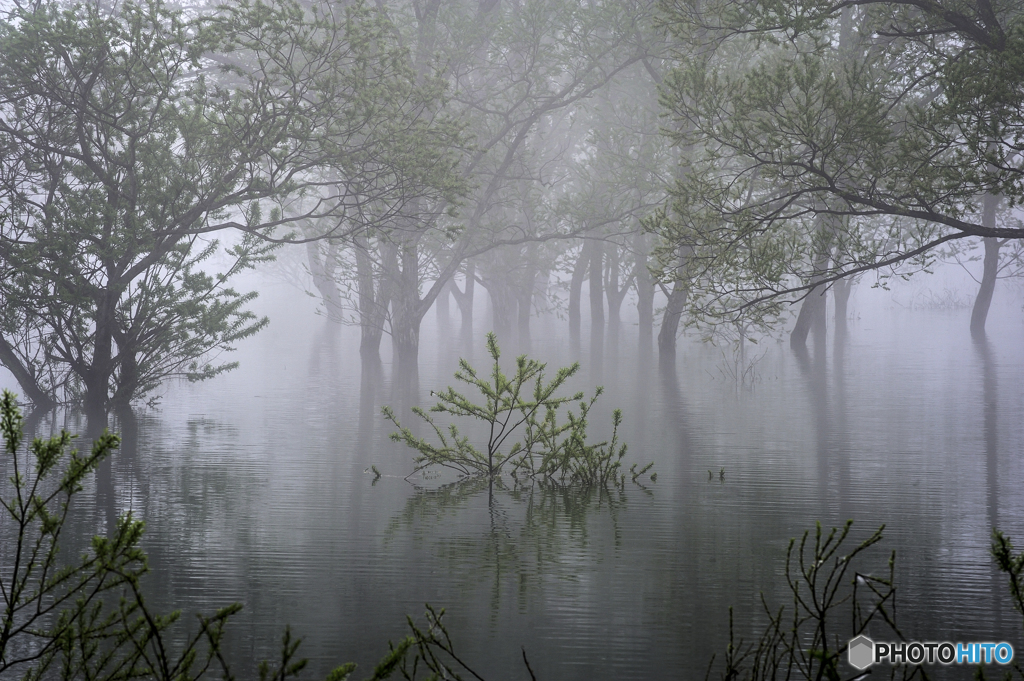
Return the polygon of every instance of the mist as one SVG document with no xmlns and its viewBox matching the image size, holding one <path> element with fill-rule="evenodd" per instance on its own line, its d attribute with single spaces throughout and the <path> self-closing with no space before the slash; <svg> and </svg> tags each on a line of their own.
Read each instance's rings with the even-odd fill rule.
<svg viewBox="0 0 1024 681">
<path fill-rule="evenodd" d="M 0 640 L 0 675 L 116 679 L 118 664 L 150 679 L 193 664 L 193 678 L 259 678 L 266 659 L 279 678 L 366 678 L 390 654 L 396 675 L 502 679 L 768 678 L 792 664 L 799 679 L 889 671 L 880 642 L 1006 643 L 1022 651 L 1019 548 L 1023 541 L 1024 321 L 1021 122 L 1024 77 L 1015 61 L 1024 14 L 1011 3 L 914 10 L 894 1 L 830 8 L 817 3 L 354 2 L 211 6 L 74 4 L 59 0 L 0 12 L 0 373 L 7 444 L 0 498 L 13 504 L 0 525 L 0 574 L 9 611 Z M 1000 660 L 893 665 L 895 675 L 951 679 L 1012 669 Z M 71 483 L 72 449 L 97 452 Z M 32 515 L 31 489 L 44 490 L 51 516 Z M 76 580 L 46 582 L 62 565 Z M 31 533 L 44 548 L 24 559 Z"/>
</svg>

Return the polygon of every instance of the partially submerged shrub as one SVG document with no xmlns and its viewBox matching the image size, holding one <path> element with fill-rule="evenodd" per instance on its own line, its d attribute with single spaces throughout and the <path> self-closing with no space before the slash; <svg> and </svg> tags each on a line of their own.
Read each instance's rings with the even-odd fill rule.
<svg viewBox="0 0 1024 681">
<path fill-rule="evenodd" d="M 873 621 L 890 631 L 896 640 L 908 640 L 897 627 L 895 615 L 894 552 L 890 554 L 887 578 L 860 573 L 855 566 L 863 552 L 881 540 L 884 526 L 846 553 L 840 550 L 849 538 L 852 521 L 848 521 L 843 528 L 824 533 L 819 522 L 811 545 L 809 532 L 805 532 L 799 543 L 792 539 L 787 552 L 786 580 L 793 599 L 791 611 L 787 613 L 784 606 L 772 611 L 762 595 L 762 603 L 769 622 L 754 644 L 736 638 L 733 628 L 733 610 L 729 608 L 729 639 L 721 679 L 729 681 L 758 681 L 774 679 L 840 680 L 840 661 L 846 658 L 849 641 L 866 632 Z M 1011 540 L 994 528 L 991 552 L 998 569 L 1009 576 L 1009 592 L 1015 609 L 1024 616 L 1024 552 L 1015 554 Z M 921 666 L 908 663 L 890 667 L 887 677 L 906 681 L 917 678 L 927 679 L 928 675 Z M 1002 680 L 1024 679 L 1024 667 L 1014 660 L 1009 668 L 1001 670 Z M 982 681 L 986 678 L 983 667 L 977 666 L 973 678 Z M 706 678 L 710 678 L 715 659 L 713 655 Z M 858 679 L 872 673 L 868 670 L 851 678 Z M 851 624 L 848 628 L 835 623 L 840 619 Z"/>
<path fill-rule="evenodd" d="M 603 391 L 600 387 L 589 400 L 580 391 L 568 397 L 556 395 L 567 380 L 579 371 L 579 363 L 558 370 L 550 381 L 545 381 L 546 365 L 522 355 L 516 359 L 515 373 L 508 377 L 500 368 L 500 352 L 495 335 L 489 332 L 486 345 L 493 363 L 490 375 L 482 378 L 466 360 L 461 359 L 455 379 L 476 388 L 482 399 L 478 404 L 450 386 L 442 392 L 430 392 L 440 400 L 429 411 L 416 407 L 412 410 L 431 427 L 439 442 L 434 444 L 401 425 L 390 407 L 383 407 L 383 414 L 400 429 L 390 437 L 418 451 L 414 472 L 433 466 L 450 468 L 465 476 L 481 475 L 492 480 L 507 471 L 512 475 L 588 485 L 624 483 L 623 460 L 628 447 L 618 442 L 618 429 L 622 421 L 621 410 L 613 411 L 613 432 L 610 441 L 588 443 L 587 432 L 589 413 Z M 437 424 L 431 414 L 446 414 L 456 417 L 469 417 L 482 422 L 489 428 L 486 445 L 479 448 L 453 422 L 445 426 Z M 653 463 L 638 469 L 634 465 L 629 472 L 634 481 L 649 470 Z M 559 412 L 565 406 L 566 420 L 559 421 Z M 577 411 L 567 407 L 576 402 Z"/>
</svg>

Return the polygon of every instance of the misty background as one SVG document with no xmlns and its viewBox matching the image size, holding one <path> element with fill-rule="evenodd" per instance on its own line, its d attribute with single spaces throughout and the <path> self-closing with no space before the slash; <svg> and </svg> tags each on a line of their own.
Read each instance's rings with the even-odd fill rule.
<svg viewBox="0 0 1024 681">
<path fill-rule="evenodd" d="M 0 207 L 0 387 L 19 394 L 28 435 L 120 433 L 121 446 L 87 483 L 63 539 L 74 556 L 127 512 L 145 521 L 146 591 L 158 608 L 192 614 L 242 602 L 227 635 L 227 656 L 242 679 L 278 650 L 283 625 L 299 636 L 314 678 L 349 660 L 367 674 L 427 603 L 441 609 L 460 655 L 487 679 L 524 678 L 523 649 L 538 679 L 696 677 L 728 646 L 731 606 L 737 637 L 755 641 L 769 621 L 762 605 L 790 605 L 785 559 L 791 538 L 852 520 L 858 542 L 885 524 L 884 541 L 867 553 L 863 570 L 884 573 L 894 550 L 898 625 L 911 641 L 1008 641 L 1022 651 L 1021 620 L 990 554 L 992 528 L 1024 538 L 1024 389 L 1020 106 L 1024 76 L 1014 59 L 1024 15 L 1014 3 L 961 3 L 971 27 L 895 1 L 820 8 L 817 3 L 623 2 L 405 2 L 203 6 L 39 3 L 5 9 L 0 41 Z M 507 371 L 522 353 L 556 368 L 581 363 L 565 394 L 604 387 L 588 425 L 595 441 L 611 437 L 613 409 L 621 409 L 629 462 L 654 462 L 650 474 L 608 486 L 561 486 L 504 476 L 496 484 L 438 469 L 419 470 L 381 411 L 390 405 L 404 426 L 454 380 L 460 358 L 487 369 L 486 333 L 495 332 Z M 967 668 L 929 668 L 937 678 L 960 678 Z M 464 432 L 486 440 L 486 429 L 464 421 Z M 886 641 L 891 631 L 874 622 L 869 634 Z"/>
</svg>

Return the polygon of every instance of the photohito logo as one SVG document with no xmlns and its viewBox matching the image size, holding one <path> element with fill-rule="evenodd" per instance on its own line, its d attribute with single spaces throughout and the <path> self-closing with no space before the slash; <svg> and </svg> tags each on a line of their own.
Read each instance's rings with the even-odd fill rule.
<svg viewBox="0 0 1024 681">
<path fill-rule="evenodd" d="M 911 642 L 889 643 L 877 643 L 862 635 L 848 641 L 848 659 L 850 664 L 858 670 L 862 670 L 875 663 L 886 662 L 893 664 L 987 664 L 996 663 L 1004 665 L 1008 664 L 1013 660 L 1014 652 L 1012 646 L 1007 642 L 991 643 Z"/>
</svg>

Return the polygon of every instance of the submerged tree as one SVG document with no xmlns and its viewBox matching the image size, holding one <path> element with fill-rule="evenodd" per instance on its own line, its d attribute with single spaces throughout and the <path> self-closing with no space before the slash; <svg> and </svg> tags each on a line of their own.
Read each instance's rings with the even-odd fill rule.
<svg viewBox="0 0 1024 681">
<path fill-rule="evenodd" d="M 438 297 L 449 295 L 453 279 L 473 258 L 477 276 L 471 281 L 490 287 L 499 327 L 509 329 L 518 320 L 520 329 L 528 325 L 529 299 L 551 261 L 543 249 L 527 244 L 571 237 L 568 224 L 546 219 L 551 212 L 546 204 L 571 158 L 572 145 L 565 143 L 578 113 L 587 101 L 641 57 L 636 35 L 638 26 L 650 13 L 649 3 L 596 2 L 583 4 L 561 0 L 507 4 L 490 0 L 433 0 L 421 3 L 391 3 L 387 9 L 421 79 L 434 75 L 448 85 L 445 110 L 464 121 L 473 144 L 465 148 L 460 171 L 471 187 L 455 220 L 446 212 L 444 203 L 425 199 L 386 230 L 375 231 L 354 246 L 359 272 L 360 322 L 366 325 L 364 351 L 375 357 L 378 351 L 381 318 L 386 316 L 398 365 L 407 376 L 416 365 L 420 322 Z M 504 267 L 504 260 L 517 260 L 516 249 L 529 260 L 523 267 Z M 482 255 L 504 245 L 513 250 L 511 257 Z"/>
<path fill-rule="evenodd" d="M 1024 239 L 1020 226 L 996 223 L 991 207 L 997 196 L 1015 206 L 1024 196 L 1024 12 L 1016 2 L 930 3 L 871 0 L 852 2 L 722 2 L 665 3 L 667 24 L 681 37 L 705 40 L 710 47 L 698 57 L 683 59 L 665 82 L 663 103 L 678 122 L 673 138 L 697 152 L 677 183 L 670 213 L 660 226 L 668 251 L 682 247 L 692 250 L 686 273 L 693 284 L 692 308 L 709 323 L 743 314 L 770 324 L 786 302 L 817 293 L 843 278 L 872 269 L 887 277 L 901 263 L 927 269 L 940 245 L 963 238 Z M 971 324 L 976 333 L 984 327 L 984 313 Z"/>
<path fill-rule="evenodd" d="M 357 3 L 342 11 L 320 4 L 308 10 L 289 2 L 237 4 L 217 14 L 187 15 L 156 0 L 105 7 L 40 1 L 6 10 L 0 25 L 0 257 L 2 307 L 0 357 L 37 404 L 83 398 L 90 416 L 101 415 L 110 401 L 125 402 L 141 396 L 169 375 L 203 379 L 233 366 L 215 363 L 215 355 L 266 324 L 243 308 L 255 294 L 239 294 L 225 285 L 230 275 L 268 256 L 271 231 L 305 220 L 331 220 L 330 234 L 338 235 L 385 222 L 413 198 L 449 191 L 448 129 L 408 114 L 410 100 L 436 97 L 436 91 L 420 90 L 398 65 L 401 53 L 380 13 Z M 202 269 L 219 248 L 207 235 L 233 227 L 243 236 L 227 251 L 232 262 L 216 275 Z"/>
<path fill-rule="evenodd" d="M 624 484 L 627 475 L 621 471 L 627 446 L 618 442 L 618 431 L 622 418 L 620 410 L 613 412 L 613 431 L 610 441 L 590 443 L 587 434 L 589 413 L 603 391 L 600 387 L 588 401 L 581 391 L 569 396 L 559 396 L 560 389 L 579 369 L 578 363 L 559 369 L 550 381 L 545 381 L 546 365 L 523 355 L 516 358 L 514 375 L 507 376 L 500 367 L 500 352 L 495 335 L 491 332 L 487 337 L 487 348 L 493 363 L 489 376 L 482 377 L 466 360 L 462 360 L 454 378 L 479 390 L 482 400 L 479 404 L 450 387 L 436 394 L 439 400 L 428 412 L 470 418 L 469 426 L 487 426 L 486 445 L 480 448 L 472 442 L 473 434 L 462 434 L 454 421 L 445 427 L 437 424 L 427 411 L 416 406 L 413 410 L 434 431 L 439 445 L 417 436 L 407 427 L 402 427 L 390 407 L 383 407 L 384 416 L 400 429 L 390 437 L 418 451 L 416 471 L 435 466 L 452 469 L 465 476 L 482 476 L 490 481 L 499 478 L 508 467 L 511 475 L 570 484 L 595 485 Z M 648 464 L 638 470 L 634 464 L 628 471 L 634 482 L 654 465 Z M 566 420 L 559 421 L 560 408 L 577 403 L 578 411 L 567 410 Z"/>
</svg>

